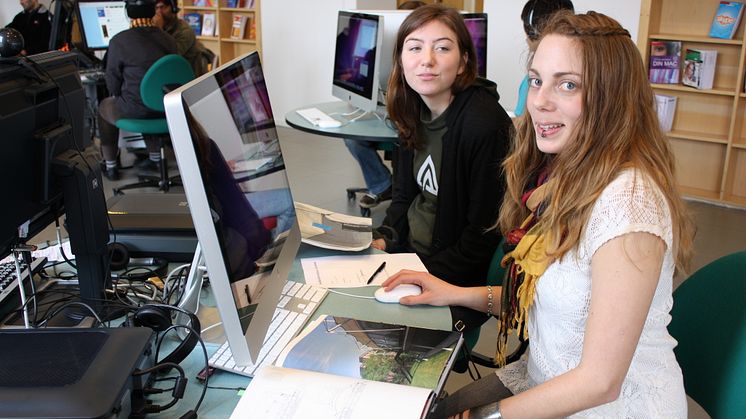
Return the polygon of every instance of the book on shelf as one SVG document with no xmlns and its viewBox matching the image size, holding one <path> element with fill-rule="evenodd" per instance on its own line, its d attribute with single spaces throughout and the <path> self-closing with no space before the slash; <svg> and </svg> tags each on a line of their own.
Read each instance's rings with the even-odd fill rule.
<svg viewBox="0 0 746 419">
<path fill-rule="evenodd" d="M 215 0 L 194 0 L 192 5 L 199 7 L 215 7 Z"/>
<path fill-rule="evenodd" d="M 359 217 L 338 213 L 295 201 L 294 204 L 303 242 L 318 247 L 336 250 L 349 251 L 359 251 L 369 248 L 372 240 L 372 222 L 370 217 Z"/>
<path fill-rule="evenodd" d="M 660 128 L 664 132 L 670 132 L 672 128 L 674 115 L 677 102 L 677 97 L 668 95 L 659 94 L 655 94 L 657 114 L 658 114 Z"/>
<path fill-rule="evenodd" d="M 679 83 L 680 69 L 681 41 L 673 41 L 651 40 L 650 45 L 649 78 L 650 83 L 671 84 L 675 84 Z"/>
<path fill-rule="evenodd" d="M 226 7 L 229 8 L 235 8 L 239 7 L 239 0 L 226 0 Z"/>
<path fill-rule="evenodd" d="M 196 35 L 202 35 L 202 15 L 199 13 L 185 13 L 183 19 L 188 23 L 189 27 L 193 29 Z"/>
<path fill-rule="evenodd" d="M 286 346 L 274 365 L 262 368 L 255 375 L 235 409 L 231 418 L 244 417 L 249 411 L 255 417 L 265 418 L 346 417 L 378 417 L 423 418 L 442 388 L 463 341 L 460 332 L 436 330 L 322 315 L 308 326 Z"/>
<path fill-rule="evenodd" d="M 202 20 L 202 27 L 201 36 L 216 36 L 215 13 L 204 13 Z"/>
<path fill-rule="evenodd" d="M 250 17 L 249 19 L 248 28 L 249 31 L 247 39 L 251 40 L 255 40 L 256 38 L 256 19 Z"/>
<path fill-rule="evenodd" d="M 240 14 L 233 14 L 232 19 L 232 24 L 231 29 L 230 38 L 235 39 L 244 39 L 245 32 L 248 19 L 248 16 Z"/>
<path fill-rule="evenodd" d="M 712 50 L 688 48 L 685 50 L 682 77 L 682 84 L 700 89 L 712 89 L 713 85 L 717 54 L 717 50 Z"/>
<path fill-rule="evenodd" d="M 711 25 L 709 36 L 715 38 L 732 39 L 739 25 L 743 12 L 743 2 L 729 1 L 720 1 Z"/>
</svg>

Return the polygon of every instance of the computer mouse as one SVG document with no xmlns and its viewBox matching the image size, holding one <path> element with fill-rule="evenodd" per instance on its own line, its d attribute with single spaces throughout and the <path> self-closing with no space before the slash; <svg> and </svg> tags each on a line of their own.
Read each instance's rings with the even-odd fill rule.
<svg viewBox="0 0 746 419">
<path fill-rule="evenodd" d="M 374 296 L 377 301 L 384 303 L 398 303 L 401 298 L 406 296 L 419 295 L 421 294 L 421 289 L 418 285 L 412 284 L 401 284 L 387 292 L 383 287 L 381 287 L 375 291 Z"/>
<path fill-rule="evenodd" d="M 324 119 L 320 119 L 317 121 L 317 125 L 321 128 L 337 128 L 342 126 L 341 122 L 337 120 Z"/>
</svg>

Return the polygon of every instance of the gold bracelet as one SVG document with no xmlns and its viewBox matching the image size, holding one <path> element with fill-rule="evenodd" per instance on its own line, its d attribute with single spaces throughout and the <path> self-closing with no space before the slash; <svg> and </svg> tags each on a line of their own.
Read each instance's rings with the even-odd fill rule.
<svg viewBox="0 0 746 419">
<path fill-rule="evenodd" d="M 493 316 L 493 311 L 492 313 L 493 305 L 493 296 L 492 287 L 489 285 L 487 285 L 487 293 L 488 291 L 487 300 L 487 315 L 489 316 Z"/>
</svg>

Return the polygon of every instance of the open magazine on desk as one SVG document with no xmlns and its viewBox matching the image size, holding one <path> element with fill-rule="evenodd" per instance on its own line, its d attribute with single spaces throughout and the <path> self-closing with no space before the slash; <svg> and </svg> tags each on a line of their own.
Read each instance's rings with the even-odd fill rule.
<svg viewBox="0 0 746 419">
<path fill-rule="evenodd" d="M 262 369 L 255 376 L 231 417 L 243 417 L 249 411 L 253 417 L 307 418 L 312 417 L 376 417 L 419 418 L 424 416 L 441 390 L 462 343 L 460 332 L 443 331 L 330 316 L 321 317 L 308 325 L 300 335 L 290 342 L 273 366 Z"/>
<path fill-rule="evenodd" d="M 360 217 L 337 213 L 299 202 L 295 202 L 295 208 L 303 242 L 315 246 L 328 249 L 344 251 L 359 251 L 369 248 L 372 241 L 372 219 L 365 217 Z"/>
</svg>

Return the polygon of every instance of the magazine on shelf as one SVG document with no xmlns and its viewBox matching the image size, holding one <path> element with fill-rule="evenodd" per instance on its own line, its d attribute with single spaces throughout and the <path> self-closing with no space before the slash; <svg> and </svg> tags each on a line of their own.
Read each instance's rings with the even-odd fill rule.
<svg viewBox="0 0 746 419">
<path fill-rule="evenodd" d="M 202 15 L 199 13 L 186 13 L 183 17 L 189 26 L 189 27 L 193 29 L 196 35 L 199 36 L 202 34 Z"/>
<path fill-rule="evenodd" d="M 650 43 L 649 80 L 652 83 L 669 84 L 675 84 L 679 83 L 680 64 L 680 58 L 682 43 L 679 41 L 672 41 L 652 40 Z"/>
<path fill-rule="evenodd" d="M 672 130 L 673 122 L 677 101 L 677 97 L 668 95 L 659 94 L 655 94 L 656 104 L 660 127 L 663 132 L 669 132 Z"/>
<path fill-rule="evenodd" d="M 372 241 L 372 219 L 365 217 L 360 217 L 337 213 L 295 201 L 295 208 L 303 242 L 322 248 L 345 251 L 359 251 L 369 248 Z"/>
<path fill-rule="evenodd" d="M 232 418 L 244 417 L 250 411 L 252 417 L 264 418 L 351 417 L 423 418 L 442 388 L 463 341 L 462 335 L 458 332 L 436 330 L 322 315 L 308 326 L 286 346 L 274 365 L 260 369 L 250 383 L 233 413 Z"/>
<path fill-rule="evenodd" d="M 217 35 L 215 31 L 215 13 L 204 13 L 203 15 L 201 36 L 213 36 Z"/>
<path fill-rule="evenodd" d="M 243 39 L 246 29 L 248 18 L 246 15 L 238 14 L 234 14 L 232 17 L 232 24 L 230 37 L 233 39 Z"/>
<path fill-rule="evenodd" d="M 717 50 L 712 50 L 688 48 L 685 51 L 682 78 L 682 84 L 701 89 L 712 89 L 713 85 L 717 55 Z"/>
<path fill-rule="evenodd" d="M 727 1 L 720 1 L 715 13 L 709 34 L 709 37 L 727 39 L 732 39 L 738 28 L 743 12 L 743 2 Z"/>
</svg>

